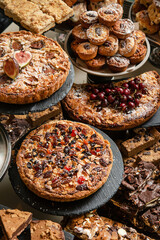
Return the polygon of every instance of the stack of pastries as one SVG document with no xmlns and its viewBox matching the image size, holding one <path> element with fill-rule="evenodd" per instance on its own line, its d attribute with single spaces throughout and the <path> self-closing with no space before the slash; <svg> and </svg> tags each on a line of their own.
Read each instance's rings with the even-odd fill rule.
<svg viewBox="0 0 160 240">
<path fill-rule="evenodd" d="M 106 6 L 99 9 L 98 12 L 94 11 L 87 11 L 80 15 L 80 24 L 74 27 L 72 31 L 72 35 L 74 39 L 71 44 L 71 48 L 78 57 L 85 62 L 89 69 L 98 70 L 106 66 L 113 72 L 122 72 L 126 70 L 130 64 L 136 64 L 142 61 L 145 57 L 147 50 L 146 46 L 144 45 L 145 39 L 145 35 L 142 31 L 134 29 L 134 25 L 132 21 L 128 19 L 122 19 L 123 9 L 120 4 L 114 3 L 116 4 L 109 4 Z"/>
</svg>

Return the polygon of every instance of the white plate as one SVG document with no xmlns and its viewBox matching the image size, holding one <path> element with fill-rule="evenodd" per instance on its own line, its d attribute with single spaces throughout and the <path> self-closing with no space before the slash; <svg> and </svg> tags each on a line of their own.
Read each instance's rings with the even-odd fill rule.
<svg viewBox="0 0 160 240">
<path fill-rule="evenodd" d="M 122 72 L 114 73 L 110 71 L 107 67 L 101 70 L 90 70 L 84 62 L 78 58 L 76 58 L 70 46 L 73 39 L 72 35 L 72 31 L 70 31 L 66 37 L 65 41 L 64 48 L 71 60 L 73 64 L 74 65 L 81 70 L 85 72 L 90 74 L 99 76 L 104 77 L 108 77 L 123 76 L 135 71 L 144 65 L 148 59 L 150 54 L 150 45 L 148 40 L 146 38 L 147 53 L 143 61 L 136 65 L 132 65 L 130 64 L 126 71 Z"/>
<path fill-rule="evenodd" d="M 156 33 L 152 35 L 148 35 L 147 33 L 147 37 L 149 41 L 159 46 L 160 46 L 160 37 L 158 33 Z M 129 9 L 128 16 L 129 20 L 130 19 L 135 23 L 136 22 L 135 15 L 134 15 L 132 10 L 133 6 L 134 3 L 133 2 Z"/>
</svg>

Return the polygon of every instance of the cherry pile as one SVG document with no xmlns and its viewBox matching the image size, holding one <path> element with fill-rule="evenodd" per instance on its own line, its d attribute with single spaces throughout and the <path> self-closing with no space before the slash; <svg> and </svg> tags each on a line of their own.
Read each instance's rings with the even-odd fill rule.
<svg viewBox="0 0 160 240">
<path fill-rule="evenodd" d="M 121 87 L 114 86 L 114 84 L 112 83 L 101 85 L 96 86 L 98 87 L 93 87 L 90 85 L 87 86 L 87 91 L 90 92 L 90 100 L 96 100 L 100 101 L 100 104 L 96 106 L 97 110 L 97 111 L 101 111 L 103 107 L 111 106 L 112 107 L 116 109 L 122 110 L 122 111 L 127 113 L 128 112 L 136 107 L 138 107 L 140 102 L 140 98 L 142 97 L 142 94 L 147 94 L 147 90 L 145 86 L 140 80 L 137 76 L 136 78 L 130 81 L 123 83 Z"/>
</svg>

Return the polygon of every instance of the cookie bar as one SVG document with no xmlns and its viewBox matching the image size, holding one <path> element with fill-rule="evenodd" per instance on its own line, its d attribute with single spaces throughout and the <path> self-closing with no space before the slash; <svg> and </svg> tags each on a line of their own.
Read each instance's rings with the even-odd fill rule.
<svg viewBox="0 0 160 240">
<path fill-rule="evenodd" d="M 30 225 L 31 239 L 32 240 L 46 239 L 49 240 L 65 240 L 64 234 L 61 227 L 58 223 L 53 222 L 49 220 L 38 220 L 36 221 L 32 221 Z"/>
<path fill-rule="evenodd" d="M 3 209 L 5 210 L 0 210 L 0 224 L 2 227 L 3 232 L 6 239 L 10 240 L 14 240 L 28 225 L 31 221 L 32 217 L 32 213 L 28 212 L 20 211 L 17 209 L 11 210 L 13 209 L 6 209 L 8 210 Z"/>
<path fill-rule="evenodd" d="M 122 152 L 125 156 L 130 157 L 135 155 L 141 151 L 142 151 L 147 148 L 151 146 L 155 143 L 156 143 L 159 138 L 160 138 L 160 133 L 154 128 L 149 129 L 151 130 L 143 129 L 134 130 L 136 131 L 136 135 L 132 138 L 125 141 L 121 144 L 121 148 Z"/>
<path fill-rule="evenodd" d="M 70 7 L 76 3 L 78 1 L 76 0 L 62 0 Z"/>
<path fill-rule="evenodd" d="M 31 1 L 33 3 L 37 4 L 42 11 L 47 14 L 51 17 L 52 16 L 55 20 L 56 23 L 61 23 L 69 19 L 73 14 L 73 9 L 70 8 L 66 3 L 61 0 L 28 0 Z"/>
<path fill-rule="evenodd" d="M 46 31 L 55 26 L 55 21 L 53 17 L 46 14 L 41 11 L 37 5 L 26 0 L 19 0 L 15 1 L 7 0 L 7 4 L 5 7 L 4 11 L 6 15 L 14 19 L 15 21 L 20 22 L 21 25 L 32 32 L 40 34 Z"/>
</svg>

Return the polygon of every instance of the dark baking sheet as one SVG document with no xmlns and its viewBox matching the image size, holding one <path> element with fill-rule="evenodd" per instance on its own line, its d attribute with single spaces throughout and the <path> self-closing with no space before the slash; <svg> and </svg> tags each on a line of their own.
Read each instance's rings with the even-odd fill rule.
<svg viewBox="0 0 160 240">
<path fill-rule="evenodd" d="M 72 202 L 53 202 L 39 197 L 29 190 L 22 181 L 19 175 L 17 170 L 16 163 L 12 161 L 10 167 L 8 171 L 10 181 L 14 190 L 19 197 L 25 202 L 36 209 L 49 214 L 64 216 L 68 216 L 79 215 L 90 211 L 98 208 L 103 205 L 112 198 L 118 189 L 121 183 L 124 169 L 122 157 L 120 152 L 117 146 L 111 138 L 106 134 L 97 128 L 93 127 L 99 133 L 106 139 L 110 142 L 114 160 L 112 169 L 107 181 L 97 192 L 86 198 Z"/>
<path fill-rule="evenodd" d="M 25 229 L 26 230 L 21 233 L 21 235 L 17 238 L 20 240 L 28 240 L 32 239 L 30 237 L 30 230 L 29 226 Z M 74 238 L 75 237 L 71 234 L 65 231 L 64 232 L 65 236 L 65 240 L 73 240 Z M 0 204 L 0 209 L 7 209 L 9 208 L 5 206 Z M 2 239 L 3 235 L 1 227 L 0 228 L 0 240 Z M 34 220 L 36 220 L 35 218 Z"/>
<path fill-rule="evenodd" d="M 37 112 L 42 111 L 52 106 L 57 104 L 60 101 L 67 95 L 71 88 L 73 84 L 74 80 L 74 69 L 72 63 L 71 64 L 69 74 L 65 82 L 60 89 L 53 94 L 48 98 L 36 103 L 26 104 L 21 105 L 19 104 L 9 104 L 0 102 L 0 113 L 6 114 L 10 114 L 21 115 L 26 114 L 29 112 Z"/>
<path fill-rule="evenodd" d="M 0 163 L 0 181 L 2 180 L 8 168 L 10 162 L 11 154 L 11 145 L 9 137 L 5 129 L 1 123 L 0 126 L 0 161 L 4 162 L 2 164 L 2 166 Z"/>
<path fill-rule="evenodd" d="M 152 118 L 142 125 L 140 126 L 146 128 L 148 127 L 159 126 L 160 126 L 160 106 L 156 113 Z"/>
</svg>

